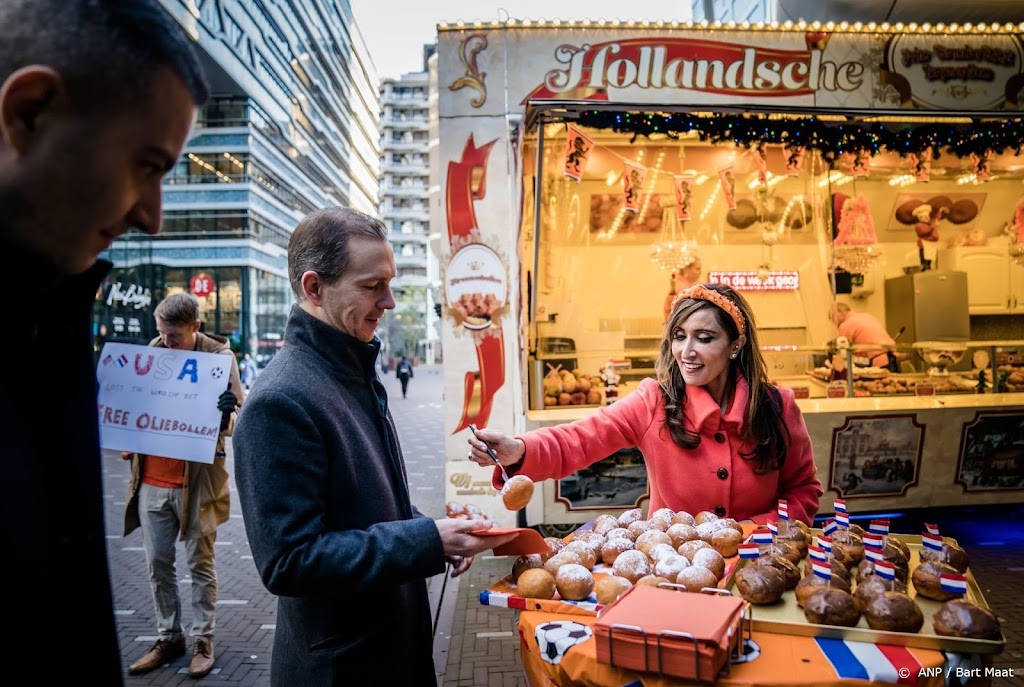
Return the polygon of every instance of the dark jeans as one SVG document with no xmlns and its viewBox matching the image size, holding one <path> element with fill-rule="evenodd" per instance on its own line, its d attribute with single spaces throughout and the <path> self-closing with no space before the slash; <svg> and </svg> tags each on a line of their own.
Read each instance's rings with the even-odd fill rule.
<svg viewBox="0 0 1024 687">
<path fill-rule="evenodd" d="M 401 385 L 403 397 L 406 397 L 410 376 L 402 374 L 404 375 L 399 375 L 399 378 Z"/>
</svg>

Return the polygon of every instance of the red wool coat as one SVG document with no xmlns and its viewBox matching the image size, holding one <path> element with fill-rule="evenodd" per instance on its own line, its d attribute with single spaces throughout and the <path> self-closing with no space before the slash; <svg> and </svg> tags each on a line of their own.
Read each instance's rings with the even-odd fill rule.
<svg viewBox="0 0 1024 687">
<path fill-rule="evenodd" d="M 753 461 L 743 459 L 740 453 L 751 449 L 737 438 L 744 424 L 743 410 L 748 398 L 748 383 L 740 376 L 725 415 L 703 387 L 688 387 L 685 407 L 686 427 L 697 430 L 702 440 L 697 448 L 687 451 L 673 442 L 664 426 L 664 403 L 657 381 L 645 378 L 634 392 L 576 422 L 535 430 L 518 437 L 527 445 L 524 460 L 517 472 L 537 481 L 565 477 L 621 449 L 637 446 L 645 457 L 650 493 L 649 513 L 663 507 L 695 513 L 724 508 L 724 516 L 763 524 L 777 518 L 777 500 L 786 498 L 790 517 L 811 524 L 824 490 L 817 476 L 810 439 L 801 413 L 790 389 L 780 388 L 784 422 L 790 433 L 785 464 L 782 469 L 755 475 Z M 493 480 L 494 488 L 501 489 L 501 473 L 496 467 Z"/>
</svg>

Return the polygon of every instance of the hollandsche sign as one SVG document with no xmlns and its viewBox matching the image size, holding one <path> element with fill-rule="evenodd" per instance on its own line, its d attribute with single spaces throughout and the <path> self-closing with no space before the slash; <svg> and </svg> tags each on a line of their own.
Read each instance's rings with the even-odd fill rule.
<svg viewBox="0 0 1024 687">
<path fill-rule="evenodd" d="M 232 360 L 225 355 L 108 342 L 103 348 L 97 370 L 99 386 L 98 405 L 102 448 L 142 453 L 205 463 L 213 463 L 222 413 L 217 408 L 217 398 L 227 388 Z"/>
</svg>

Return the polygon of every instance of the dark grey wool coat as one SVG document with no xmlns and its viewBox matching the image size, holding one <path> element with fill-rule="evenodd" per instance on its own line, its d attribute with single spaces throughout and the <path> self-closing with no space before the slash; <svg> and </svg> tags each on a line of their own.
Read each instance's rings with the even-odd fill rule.
<svg viewBox="0 0 1024 687">
<path fill-rule="evenodd" d="M 239 415 L 234 435 L 236 481 L 247 534 L 258 570 L 267 589 L 279 597 L 271 682 L 276 687 L 301 687 L 369 684 L 436 685 L 432 656 L 431 620 L 424 579 L 445 570 L 442 544 L 435 524 L 411 506 L 403 458 L 383 387 L 374 370 L 380 342 L 365 343 L 340 332 L 293 305 L 286 329 L 284 347 L 257 379 Z"/>
</svg>

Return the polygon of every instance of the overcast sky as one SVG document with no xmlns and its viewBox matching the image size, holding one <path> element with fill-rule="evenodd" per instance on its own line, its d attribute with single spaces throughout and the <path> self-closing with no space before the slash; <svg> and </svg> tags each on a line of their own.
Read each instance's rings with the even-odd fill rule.
<svg viewBox="0 0 1024 687">
<path fill-rule="evenodd" d="M 585 19 L 684 20 L 690 17 L 690 0 L 506 0 L 502 3 L 483 0 L 413 0 L 397 3 L 386 0 L 349 0 L 361 33 L 367 44 L 379 77 L 397 77 L 406 72 L 422 70 L 422 45 L 436 42 L 436 24 L 441 22 L 506 19 L 510 16 L 519 19 Z"/>
</svg>

